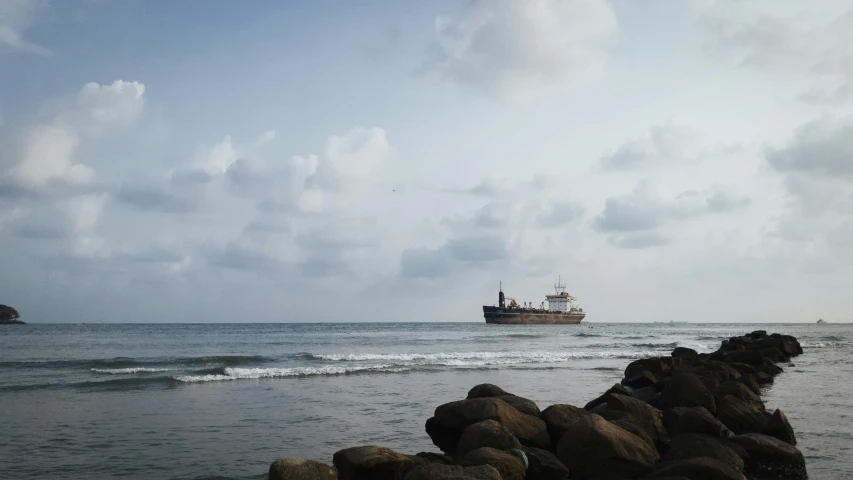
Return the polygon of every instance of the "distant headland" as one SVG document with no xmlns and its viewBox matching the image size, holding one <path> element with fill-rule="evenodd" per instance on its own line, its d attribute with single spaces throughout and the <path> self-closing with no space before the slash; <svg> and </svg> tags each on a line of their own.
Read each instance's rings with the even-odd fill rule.
<svg viewBox="0 0 853 480">
<path fill-rule="evenodd" d="M 19 312 L 14 308 L 9 306 L 0 304 L 0 324 L 26 324 L 20 318 Z"/>
</svg>

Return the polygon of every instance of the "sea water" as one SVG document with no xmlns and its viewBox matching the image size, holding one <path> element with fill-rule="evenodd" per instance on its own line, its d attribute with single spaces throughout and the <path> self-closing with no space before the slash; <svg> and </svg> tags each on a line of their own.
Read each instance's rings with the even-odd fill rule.
<svg viewBox="0 0 853 480">
<path fill-rule="evenodd" d="M 335 450 L 362 444 L 379 444 L 408 454 L 436 450 L 423 428 L 437 405 L 464 398 L 471 387 L 485 381 L 537 402 L 541 409 L 555 403 L 585 404 L 621 379 L 623 370 L 632 359 L 670 353 L 677 345 L 703 352 L 715 350 L 723 339 L 759 329 L 797 336 L 804 350 L 762 395 L 769 409 L 782 408 L 793 426 L 812 479 L 834 479 L 853 474 L 853 325 L 633 324 L 544 325 L 428 324 L 320 324 L 42 325 L 0 326 L 0 479 L 46 478 L 87 479 L 122 477 L 162 479 L 263 479 L 272 460 L 290 455 L 330 462 Z"/>
</svg>

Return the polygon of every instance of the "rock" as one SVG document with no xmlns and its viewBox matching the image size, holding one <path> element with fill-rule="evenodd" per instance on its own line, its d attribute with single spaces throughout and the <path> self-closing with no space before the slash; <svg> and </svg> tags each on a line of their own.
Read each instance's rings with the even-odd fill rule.
<svg viewBox="0 0 853 480">
<path fill-rule="evenodd" d="M 776 348 L 785 356 L 790 357 L 797 355 L 796 345 L 787 338 L 780 336 L 772 336 L 770 337 L 763 338 L 757 342 L 761 349 Z"/>
<path fill-rule="evenodd" d="M 694 359 L 698 360 L 699 356 L 695 350 L 689 348 L 681 347 L 676 347 L 673 351 L 671 355 L 673 358 Z"/>
<path fill-rule="evenodd" d="M 767 420 L 767 418 L 764 412 L 744 401 L 731 395 L 724 395 L 720 400 L 717 414 L 717 418 L 735 434 L 752 433 L 758 433 L 762 431 L 763 427 Z"/>
<path fill-rule="evenodd" d="M 656 387 L 645 387 L 636 389 L 631 392 L 632 397 L 645 402 L 651 406 L 657 408 L 660 406 L 660 402 L 661 394 Z"/>
<path fill-rule="evenodd" d="M 512 395 L 501 388 L 492 384 L 485 383 L 477 385 L 468 391 L 467 399 L 479 398 L 498 397 Z"/>
<path fill-rule="evenodd" d="M 527 480 L 569 480 L 569 469 L 552 453 L 545 450 L 534 448 L 528 448 L 524 450 L 527 456 L 529 464 L 527 469 L 526 476 Z"/>
<path fill-rule="evenodd" d="M 694 458 L 700 458 L 704 457 L 714 459 L 724 463 L 736 471 L 741 472 L 744 470 L 744 463 L 742 458 L 734 451 L 725 445 L 717 438 L 705 435 L 695 434 L 684 434 L 672 437 L 670 448 L 667 452 L 661 459 L 662 462 L 669 462 Z"/>
<path fill-rule="evenodd" d="M 698 376 L 691 374 L 681 374 L 673 376 L 663 389 L 661 399 L 661 403 L 665 408 L 680 407 L 703 407 L 707 409 L 712 413 L 716 413 L 716 405 L 713 396 Z"/>
<path fill-rule="evenodd" d="M 502 400 L 520 412 L 528 415 L 539 416 L 541 412 L 536 403 L 531 400 L 521 397 L 513 395 L 506 395 L 504 396 L 495 397 Z"/>
<path fill-rule="evenodd" d="M 657 410 L 640 400 L 620 394 L 612 394 L 607 401 L 607 405 L 609 409 L 628 413 L 632 416 L 635 424 L 644 430 L 647 436 L 653 440 L 653 446 L 659 440 L 663 430 L 661 415 Z"/>
<path fill-rule="evenodd" d="M 638 437 L 594 414 L 580 417 L 569 432 L 564 434 L 557 446 L 556 453 L 561 462 L 569 468 L 573 479 L 607 478 L 615 480 L 635 477 L 650 471 L 659 458 L 657 451 L 647 443 Z"/>
<path fill-rule="evenodd" d="M 763 427 L 761 433 L 778 439 L 792 445 L 796 445 L 796 440 L 794 432 L 784 413 L 777 409 L 772 414 Z"/>
<path fill-rule="evenodd" d="M 537 417 L 523 414 L 502 400 L 495 398 L 475 398 L 448 403 L 437 407 L 433 416 L 426 423 L 426 430 L 435 445 L 447 453 L 454 453 L 464 430 L 470 425 L 486 420 L 494 420 L 501 424 L 515 436 L 522 445 L 548 449 L 550 445 L 550 438 L 544 421 Z"/>
<path fill-rule="evenodd" d="M 750 433 L 731 437 L 728 441 L 740 447 L 746 452 L 745 465 L 745 471 L 747 475 L 753 476 L 761 479 L 768 478 L 783 480 L 803 480 L 808 479 L 803 455 L 796 447 L 775 438 L 766 435 Z"/>
<path fill-rule="evenodd" d="M 464 430 L 460 439 L 455 454 L 460 455 L 482 447 L 490 447 L 502 450 L 508 450 L 512 448 L 521 448 L 521 443 L 505 427 L 496 421 L 492 420 L 486 420 L 469 426 Z"/>
<path fill-rule="evenodd" d="M 764 357 L 759 351 L 753 350 L 744 350 L 740 351 L 733 351 L 726 353 L 723 360 L 727 363 L 743 363 L 753 365 L 762 365 L 764 362 Z"/>
<path fill-rule="evenodd" d="M 762 371 L 763 372 L 758 372 L 755 376 L 756 380 L 759 385 L 764 385 L 773 383 L 773 379 L 772 375 L 769 374 Z"/>
<path fill-rule="evenodd" d="M 722 462 L 711 458 L 691 458 L 672 462 L 663 463 L 656 467 L 652 473 L 644 478 L 661 480 L 665 478 L 685 478 L 689 480 L 746 480 L 746 476 Z"/>
<path fill-rule="evenodd" d="M 349 448 L 336 452 L 333 456 L 333 464 L 337 469 L 340 480 L 399 480 L 403 478 L 406 472 L 414 466 L 414 461 L 405 455 L 384 447 L 370 445 Z"/>
<path fill-rule="evenodd" d="M 447 455 L 434 453 L 430 452 L 420 452 L 415 455 L 425 460 L 428 463 L 434 463 L 451 464 L 453 463 L 453 459 Z"/>
<path fill-rule="evenodd" d="M 466 453 L 458 459 L 457 463 L 464 467 L 468 467 L 484 465 L 489 465 L 497 469 L 500 475 L 503 480 L 524 480 L 526 468 L 523 461 L 518 457 L 510 453 L 500 450 L 488 447 L 483 447 Z"/>
<path fill-rule="evenodd" d="M 633 376 L 624 378 L 621 382 L 622 385 L 632 388 L 637 388 L 652 387 L 656 385 L 660 382 L 659 378 L 654 374 L 647 370 L 643 370 L 633 375 Z"/>
<path fill-rule="evenodd" d="M 760 386 L 757 381 L 756 374 L 749 373 L 745 373 L 739 378 L 732 381 L 744 384 L 748 388 L 755 394 L 760 394 Z"/>
<path fill-rule="evenodd" d="M 549 434 L 552 446 L 555 446 L 564 433 L 570 429 L 571 425 L 581 417 L 588 414 L 587 410 L 566 404 L 556 404 L 546 408 L 539 416 L 545 422 L 547 430 Z"/>
<path fill-rule="evenodd" d="M 653 448 L 656 448 L 657 443 L 656 439 L 653 439 L 642 427 L 638 425 L 635 419 L 629 413 L 625 412 L 607 410 L 602 412 L 601 416 L 611 423 L 633 434 L 641 439 Z"/>
<path fill-rule="evenodd" d="M 750 333 L 748 336 L 754 340 L 757 340 L 767 336 L 767 332 L 764 330 L 757 330 Z"/>
<path fill-rule="evenodd" d="M 761 411 L 765 409 L 764 404 L 760 397 L 746 386 L 745 384 L 734 381 L 729 381 L 721 384 L 714 392 L 715 400 L 718 405 L 725 395 L 731 395 L 747 403 Z"/>
<path fill-rule="evenodd" d="M 617 393 L 630 396 L 631 391 L 624 386 L 620 384 L 615 384 L 602 395 L 586 404 L 584 408 L 585 410 L 590 411 L 596 407 L 602 404 L 606 403 L 608 396 L 613 393 Z"/>
<path fill-rule="evenodd" d="M 269 480 L 338 480 L 338 475 L 334 468 L 321 462 L 310 460 L 295 458 L 283 458 L 275 461 L 270 465 L 268 476 Z"/>
<path fill-rule="evenodd" d="M 731 363 L 727 363 L 728 366 L 734 369 L 743 375 L 748 373 L 755 374 L 756 372 L 755 367 L 751 365 L 743 363 L 737 363 L 733 362 Z"/>
<path fill-rule="evenodd" d="M 705 407 L 676 407 L 663 410 L 662 422 L 669 435 L 674 436 L 689 433 L 705 434 L 717 437 L 725 436 L 728 430 L 726 426 L 716 418 L 715 418 Z"/>
<path fill-rule="evenodd" d="M 666 376 L 671 373 L 672 359 L 658 358 L 646 358 L 633 361 L 626 368 L 624 375 L 625 378 L 629 378 L 633 376 L 637 373 L 644 370 L 648 371 L 659 377 Z"/>
<path fill-rule="evenodd" d="M 501 476 L 497 469 L 489 465 L 485 465 L 470 467 L 464 467 L 457 465 L 446 465 L 434 463 L 415 467 L 406 475 L 405 480 L 502 480 Z"/>
</svg>

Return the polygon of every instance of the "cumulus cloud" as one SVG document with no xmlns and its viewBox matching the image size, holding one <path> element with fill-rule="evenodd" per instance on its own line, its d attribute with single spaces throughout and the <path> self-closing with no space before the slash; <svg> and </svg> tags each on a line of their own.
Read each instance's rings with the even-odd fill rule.
<svg viewBox="0 0 853 480">
<path fill-rule="evenodd" d="M 608 0 L 532 0 L 520 2 L 509 0 L 476 0 L 467 3 L 458 14 L 452 17 L 438 17 L 435 22 L 437 59 L 434 67 L 444 78 L 511 96 L 521 96 L 556 88 L 563 88 L 597 73 L 605 63 L 617 36 L 617 19 Z"/>
<path fill-rule="evenodd" d="M 603 168 L 611 170 L 629 170 L 685 160 L 696 136 L 690 129 L 672 122 L 660 125 L 652 126 L 648 135 L 642 138 L 629 140 L 622 144 L 615 151 L 604 154 L 600 161 Z"/>
<path fill-rule="evenodd" d="M 24 32 L 36 24 L 40 15 L 46 10 L 48 5 L 46 0 L 4 0 L 0 5 L 0 54 L 17 52 L 48 56 L 54 54 L 51 50 L 28 40 L 24 36 Z"/>
<path fill-rule="evenodd" d="M 805 123 L 797 129 L 791 141 L 787 146 L 779 148 L 771 148 L 767 150 L 766 157 L 770 165 L 775 169 L 782 172 L 801 173 L 806 175 L 830 178 L 841 177 L 853 180 L 853 119 L 835 120 L 827 118 Z"/>
<path fill-rule="evenodd" d="M 821 9 L 809 9 L 795 2 L 789 3 L 767 0 L 745 2 L 734 0 L 718 0 L 714 1 L 693 2 L 704 36 L 707 50 L 711 54 L 727 61 L 731 59 L 740 67 L 810 82 L 811 86 L 800 94 L 800 98 L 809 102 L 832 104 L 853 99 L 853 10 L 848 2 L 828 0 L 821 3 Z"/>
</svg>

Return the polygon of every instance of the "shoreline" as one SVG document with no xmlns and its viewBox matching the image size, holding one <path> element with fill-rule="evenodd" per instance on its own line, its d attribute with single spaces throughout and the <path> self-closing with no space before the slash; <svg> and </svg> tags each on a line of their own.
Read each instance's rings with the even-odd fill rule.
<svg viewBox="0 0 853 480">
<path fill-rule="evenodd" d="M 782 411 L 767 412 L 761 399 L 761 385 L 771 384 L 783 369 L 776 364 L 785 363 L 803 351 L 795 337 L 757 332 L 723 341 L 717 352 L 700 354 L 688 348 L 678 347 L 668 356 L 647 358 L 630 362 L 621 381 L 582 408 L 561 403 L 541 410 L 535 403 L 490 384 L 479 384 L 470 390 L 466 399 L 441 405 L 426 422 L 426 432 L 442 453 L 404 454 L 373 445 L 351 447 L 333 454 L 333 467 L 320 462 L 293 458 L 277 459 L 269 468 L 269 479 L 359 479 L 363 478 L 425 480 L 436 478 L 559 479 L 578 478 L 637 478 L 806 479 L 807 475 L 803 455 L 796 447 L 795 434 Z"/>
</svg>

